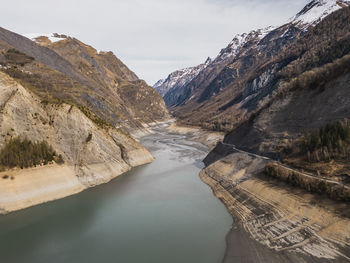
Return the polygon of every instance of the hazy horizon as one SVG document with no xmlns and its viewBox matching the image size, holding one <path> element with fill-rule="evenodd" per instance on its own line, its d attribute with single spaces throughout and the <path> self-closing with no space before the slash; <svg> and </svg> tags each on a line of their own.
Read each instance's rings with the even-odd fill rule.
<svg viewBox="0 0 350 263">
<path fill-rule="evenodd" d="M 32 1 L 14 0 L 2 5 L 3 14 L 1 20 L 1 25 L 5 28 L 21 34 L 36 33 L 60 33 L 75 37 L 99 50 L 112 51 L 132 70 L 141 78 L 146 80 L 148 84 L 152 85 L 158 80 L 165 77 L 174 70 L 199 64 L 205 61 L 208 56 L 215 57 L 221 49 L 225 47 L 236 34 L 273 25 L 279 25 L 285 22 L 303 8 L 309 1 L 305 0 L 290 1 L 284 0 L 277 1 L 273 0 L 252 0 L 248 1 L 240 0 L 233 1 L 225 0 L 176 0 L 152 0 L 146 1 L 136 0 L 122 1 L 102 0 L 98 2 L 89 0 L 85 1 L 78 0 L 73 3 L 67 0 L 63 0 L 57 3 L 41 0 Z"/>
</svg>

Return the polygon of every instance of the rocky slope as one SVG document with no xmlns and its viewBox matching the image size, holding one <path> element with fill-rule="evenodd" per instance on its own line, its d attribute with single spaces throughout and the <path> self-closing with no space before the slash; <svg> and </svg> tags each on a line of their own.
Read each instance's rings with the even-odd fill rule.
<svg viewBox="0 0 350 263">
<path fill-rule="evenodd" d="M 131 71 L 111 52 L 100 52 L 76 39 L 64 35 L 46 36 L 33 36 L 32 40 L 1 28 L 0 33 L 0 62 L 4 71 L 22 83 L 25 87 L 29 88 L 43 100 L 50 101 L 58 100 L 75 104 L 82 107 L 86 107 L 103 120 L 126 131 L 131 131 L 137 128 L 143 128 L 141 124 L 168 119 L 168 114 L 164 102 L 158 94 L 142 80 L 141 80 Z M 17 50 L 22 54 L 16 54 Z"/>
<path fill-rule="evenodd" d="M 240 111 L 245 110 L 247 118 L 240 122 L 225 138 L 225 142 L 231 143 L 248 150 L 271 156 L 279 152 L 290 143 L 313 129 L 320 128 L 331 122 L 348 118 L 350 104 L 348 100 L 348 86 L 350 76 L 349 65 L 350 58 L 349 33 L 350 8 L 346 8 L 332 14 L 307 34 L 295 44 L 287 47 L 289 51 L 277 61 L 273 61 L 267 64 L 267 68 L 275 66 L 284 61 L 286 57 L 303 55 L 275 74 L 271 83 L 266 86 L 251 91 L 250 99 L 240 100 L 235 110 Z M 317 48 L 311 48 L 313 41 L 321 40 Z"/>
<path fill-rule="evenodd" d="M 204 94 L 202 88 L 194 89 L 192 95 L 198 93 L 197 101 L 189 99 L 174 109 L 184 123 L 197 123 L 209 128 L 228 131 L 223 142 L 218 144 L 205 159 L 206 167 L 201 174 L 201 178 L 212 187 L 215 194 L 223 201 L 234 218 L 238 218 L 251 237 L 263 244 L 277 251 L 297 252 L 313 258 L 303 260 L 307 262 L 348 262 L 350 258 L 349 240 L 350 218 L 347 202 L 333 202 L 326 197 L 334 194 L 325 188 L 322 195 L 310 193 L 310 184 L 291 182 L 298 173 L 303 173 L 305 167 L 293 167 L 288 170 L 287 179 L 288 184 L 264 175 L 264 168 L 268 161 L 266 157 L 283 161 L 287 149 L 313 130 L 320 129 L 333 121 L 345 121 L 349 118 L 350 106 L 349 96 L 350 66 L 350 9 L 348 1 L 320 1 L 313 1 L 285 25 L 271 31 L 257 44 L 245 54 L 236 56 L 231 64 L 224 69 L 206 89 L 209 96 L 200 101 Z M 343 190 L 349 179 L 348 158 L 340 160 L 330 159 L 322 164 L 338 178 L 337 186 Z M 316 188 L 322 186 L 323 175 L 307 172 L 317 179 Z M 321 163 L 314 163 L 314 167 L 321 168 Z M 259 54 L 255 51 L 260 49 L 263 53 Z M 239 74 L 230 74 L 238 70 Z"/>
<path fill-rule="evenodd" d="M 98 184 L 104 183 L 136 166 L 151 162 L 153 158 L 151 154 L 137 142 L 122 132 L 112 127 L 106 128 L 100 128 L 82 112 L 77 107 L 66 104 L 58 104 L 42 103 L 41 99 L 4 73 L 0 73 L 0 103 L 1 107 L 0 122 L 0 145 L 4 145 L 9 139 L 17 136 L 35 141 L 47 141 L 57 153 L 63 155 L 64 165 L 54 165 L 49 168 L 45 166 L 28 169 L 20 169 L 2 172 L 1 174 L 14 176 L 13 180 L 7 179 L 1 179 L 0 186 L 1 190 L 0 201 L 1 212 L 7 212 L 69 195 Z"/>
<path fill-rule="evenodd" d="M 6 169 L 0 173 L 0 212 L 5 213 L 76 193 L 90 187 L 106 182 L 136 166 L 154 161 L 152 155 L 128 134 L 138 132 L 150 123 L 167 120 L 169 116 L 163 100 L 154 89 L 141 80 L 111 52 L 100 52 L 76 39 L 63 35 L 33 36 L 29 39 L 0 27 L 0 151 L 13 138 L 26 138 L 33 143 L 46 141 L 63 160 L 64 164 L 52 163 L 48 165 L 22 169 L 9 169 L 4 163 L 1 169 Z"/>
<path fill-rule="evenodd" d="M 253 31 L 248 34 L 239 35 L 203 70 L 191 81 L 180 89 L 177 95 L 178 100 L 172 105 L 171 110 L 182 122 L 207 128 L 229 131 L 246 121 L 256 111 L 264 105 L 283 82 L 289 82 L 294 77 L 305 70 L 320 66 L 332 61 L 330 58 L 316 61 L 317 52 L 324 52 L 329 45 L 334 46 L 346 44 L 347 32 L 348 24 L 340 19 L 346 16 L 348 1 L 319 1 L 313 1 L 287 23 L 279 27 Z M 343 56 L 347 53 L 346 48 L 340 48 L 339 53 L 333 55 L 333 60 Z M 334 33 L 327 30 L 322 34 L 321 29 L 325 29 L 327 24 L 333 26 Z M 312 43 L 317 42 L 321 44 L 311 50 Z M 332 37 L 326 38 L 327 34 L 331 33 Z M 281 72 L 288 72 L 288 75 L 282 75 Z M 299 62 L 304 65 L 297 66 Z"/>
</svg>

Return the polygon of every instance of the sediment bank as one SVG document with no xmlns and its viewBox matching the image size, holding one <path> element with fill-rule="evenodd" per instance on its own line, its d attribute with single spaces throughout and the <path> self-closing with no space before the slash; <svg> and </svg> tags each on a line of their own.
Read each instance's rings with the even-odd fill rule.
<svg viewBox="0 0 350 263">
<path fill-rule="evenodd" d="M 114 178 L 128 171 L 133 167 L 152 162 L 155 159 L 147 152 L 145 152 L 141 149 L 128 153 L 127 159 L 128 163 L 122 162 L 119 163 L 115 162 L 98 163 L 79 167 L 68 165 L 60 165 L 54 164 L 23 169 L 14 169 L 0 173 L 0 214 L 4 214 L 36 205 L 66 197 L 80 192 L 91 187 L 108 182 Z"/>
<path fill-rule="evenodd" d="M 173 133 L 183 135 L 185 135 L 191 140 L 199 142 L 205 145 L 211 149 L 214 148 L 218 141 L 222 141 L 224 137 L 225 134 L 222 132 L 217 132 L 205 130 L 199 127 L 189 126 L 185 126 L 179 125 L 175 122 L 172 122 L 167 129 L 169 133 Z"/>
<path fill-rule="evenodd" d="M 295 188 L 284 183 L 263 176 L 262 172 L 266 164 L 266 160 L 256 158 L 243 153 L 233 153 L 203 169 L 200 174 L 201 179 L 211 187 L 215 195 L 223 202 L 234 219 L 238 219 L 250 236 L 261 244 L 278 252 L 299 254 L 303 257 L 310 257 L 315 262 L 350 262 L 350 213 L 348 204 L 332 201 L 324 196 L 311 194 L 301 189 Z"/>
</svg>

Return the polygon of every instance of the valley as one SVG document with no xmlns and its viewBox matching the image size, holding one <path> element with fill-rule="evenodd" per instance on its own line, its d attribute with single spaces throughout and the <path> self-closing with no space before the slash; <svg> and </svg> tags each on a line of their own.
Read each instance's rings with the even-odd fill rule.
<svg viewBox="0 0 350 263">
<path fill-rule="evenodd" d="M 167 65 L 170 61 L 186 61 L 186 68 L 175 70 L 151 86 L 130 69 L 113 51 L 102 51 L 72 36 L 64 34 L 19 34 L 0 27 L 0 261 L 8 263 L 37 262 L 209 262 L 248 262 L 295 263 L 350 262 L 350 0 L 312 0 L 293 16 L 280 24 L 236 34 L 226 47 L 222 48 L 216 57 L 198 60 L 200 64 L 188 67 L 186 55 L 150 58 L 146 52 L 137 58 L 129 49 L 127 59 L 136 65 L 142 61 Z M 130 36 L 136 35 L 123 24 Z"/>
<path fill-rule="evenodd" d="M 154 86 L 162 95 L 170 112 L 176 117 L 178 125 L 195 126 L 218 132 L 225 132 L 225 136 L 204 159 L 205 167 L 200 174 L 203 181 L 211 186 L 215 194 L 226 206 L 229 212 L 253 239 L 277 252 L 292 252 L 306 257 L 302 259 L 289 259 L 296 262 L 349 262 L 349 175 L 349 143 L 348 134 L 349 104 L 349 24 L 350 12 L 349 1 L 313 0 L 284 25 L 255 30 L 235 36 L 228 46 L 220 51 L 217 57 L 205 64 L 176 71 Z M 234 252 L 230 258 L 230 250 L 235 251 L 238 242 L 228 236 L 228 249 L 224 262 L 235 262 Z M 251 262 L 265 262 L 255 259 Z M 289 262 L 286 258 L 279 262 Z"/>
</svg>

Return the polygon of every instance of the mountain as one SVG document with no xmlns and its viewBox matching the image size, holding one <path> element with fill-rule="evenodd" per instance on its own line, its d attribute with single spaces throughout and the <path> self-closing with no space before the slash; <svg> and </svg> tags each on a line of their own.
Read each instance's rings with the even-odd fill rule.
<svg viewBox="0 0 350 263">
<path fill-rule="evenodd" d="M 292 76 L 299 74 L 301 69 L 297 69 L 297 61 L 310 59 L 318 49 L 319 53 L 329 45 L 337 45 L 339 39 L 324 39 L 326 34 L 321 36 L 315 28 L 326 19 L 331 20 L 330 16 L 344 9 L 348 9 L 349 1 L 311 1 L 301 12 L 280 27 L 252 31 L 247 34 L 237 35 L 229 45 L 219 53 L 217 57 L 191 81 L 177 90 L 176 94 L 165 94 L 164 98 L 174 115 L 179 118 L 182 123 L 196 125 L 211 129 L 217 129 L 225 131 L 230 131 L 245 121 L 269 101 L 269 97 L 273 94 L 281 83 L 290 81 Z M 346 39 L 348 32 L 335 26 L 333 36 L 339 38 Z M 296 71 L 282 79 L 280 72 L 289 70 L 293 66 Z M 317 41 L 321 43 L 310 50 L 311 43 L 304 43 L 308 41 Z M 333 57 L 334 60 L 346 54 L 346 49 Z M 319 66 L 328 61 L 321 61 L 313 66 Z M 305 69 L 311 66 L 305 60 Z M 292 51 L 298 49 L 298 54 Z"/>
<path fill-rule="evenodd" d="M 33 36 L 29 39 L 0 27 L 0 63 L 4 66 L 3 71 L 19 81 L 43 100 L 50 101 L 62 101 L 72 103 L 78 106 L 87 108 L 100 118 L 113 125 L 129 131 L 142 127 L 142 123 L 147 123 L 168 119 L 168 114 L 164 102 L 154 89 L 141 80 L 123 63 L 111 52 L 98 52 L 92 47 L 74 38 L 63 35 L 54 34 L 47 36 Z M 20 55 L 23 59 L 26 56 L 33 59 L 21 61 Z M 17 51 L 21 54 L 14 55 Z"/>
<path fill-rule="evenodd" d="M 350 105 L 348 98 L 348 82 L 350 75 L 349 67 L 350 45 L 350 8 L 346 7 L 333 13 L 307 32 L 304 36 L 284 48 L 284 52 L 274 59 L 267 62 L 257 75 L 246 84 L 246 89 L 230 102 L 242 116 L 241 122 L 235 122 L 235 126 L 227 135 L 225 140 L 244 148 L 269 155 L 277 154 L 292 141 L 297 139 L 305 133 L 322 127 L 334 121 L 343 120 L 349 117 Z M 272 74 L 266 74 L 267 69 L 278 69 Z M 313 43 L 318 43 L 317 47 Z M 227 105 L 227 109 L 231 106 Z"/>
<path fill-rule="evenodd" d="M 167 96 L 168 97 L 164 97 L 167 104 L 171 106 L 172 105 L 171 100 L 174 98 L 170 94 L 175 93 L 176 95 L 176 90 L 186 85 L 194 78 L 205 68 L 207 67 L 207 65 L 211 63 L 211 58 L 208 57 L 205 63 L 199 65 L 194 67 L 185 68 L 185 69 L 178 70 L 170 74 L 169 75 L 166 79 L 162 80 L 160 80 L 154 84 L 153 88 L 162 96 L 166 95 L 166 93 L 170 92 Z"/>
<path fill-rule="evenodd" d="M 328 1 L 320 0 L 311 2 L 285 25 L 272 30 L 264 37 L 254 43 L 247 42 L 243 47 L 222 70 L 206 83 L 204 74 L 202 83 L 193 81 L 186 86 L 188 97 L 177 106 L 171 109 L 184 123 L 201 125 L 210 129 L 223 130 L 227 132 L 223 142 L 219 142 L 204 160 L 206 167 L 200 174 L 203 181 L 210 185 L 214 193 L 225 205 L 234 218 L 239 220 L 252 238 L 276 251 L 295 252 L 314 257 L 321 261 L 332 260 L 338 262 L 348 262 L 350 232 L 345 230 L 350 228 L 348 203 L 350 199 L 350 120 L 350 9 L 348 1 Z M 314 259 L 304 259 L 308 263 Z M 235 247 L 234 241 L 230 246 Z"/>
<path fill-rule="evenodd" d="M 90 187 L 106 182 L 136 166 L 154 161 L 152 155 L 136 141 L 121 131 L 112 127 L 101 127 L 96 123 L 96 119 L 92 119 L 77 107 L 64 103 L 57 104 L 45 103 L 28 89 L 24 88 L 19 82 L 0 71 L 0 171 L 1 177 L 6 178 L 11 174 L 11 180 L 3 180 L 1 185 L 0 204 L 0 214 L 9 212 L 74 194 Z M 16 166 L 17 161 L 9 163 L 10 159 L 25 158 L 21 155 L 16 155 L 16 138 L 26 139 L 27 144 L 23 145 L 25 151 L 30 152 L 33 144 L 41 142 L 42 148 L 45 144 L 50 146 L 60 161 L 46 163 L 46 161 L 38 165 L 30 165 L 38 153 L 31 153 L 26 161 L 30 166 L 23 169 L 8 169 L 7 165 Z M 11 148 L 9 152 L 4 151 Z"/>
<path fill-rule="evenodd" d="M 0 176 L 4 179 L 0 187 L 0 213 L 5 213 L 70 195 L 99 184 L 105 183 L 136 166 L 151 162 L 155 159 L 147 150 L 131 137 L 130 133 L 143 129 L 144 125 L 148 123 L 167 120 L 169 116 L 164 102 L 159 94 L 142 80 L 111 52 L 98 52 L 92 47 L 72 37 L 57 34 L 43 35 L 31 35 L 30 39 L 0 27 Z"/>
</svg>

